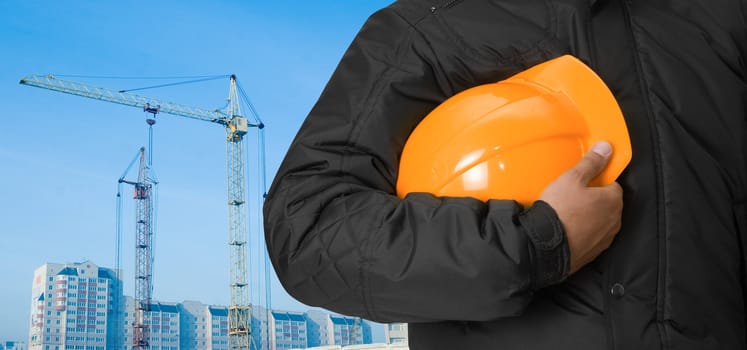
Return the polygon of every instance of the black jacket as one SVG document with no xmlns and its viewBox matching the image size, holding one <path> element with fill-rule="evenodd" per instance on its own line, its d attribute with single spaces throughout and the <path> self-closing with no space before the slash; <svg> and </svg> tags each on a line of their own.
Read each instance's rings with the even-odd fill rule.
<svg viewBox="0 0 747 350">
<path fill-rule="evenodd" d="M 373 320 L 410 322 L 410 347 L 417 349 L 745 349 L 747 345 L 745 314 L 745 244 L 747 240 L 747 86 L 744 81 L 747 52 L 746 2 L 742 0 L 451 0 L 402 0 L 371 16 L 351 45 L 323 93 L 294 140 L 272 186 L 264 208 L 266 238 L 272 262 L 286 290 L 302 302 Z M 611 88 L 625 114 L 633 149 L 633 160 L 618 180 L 624 190 L 623 228 L 610 248 L 591 264 L 568 277 L 568 249 L 562 226 L 553 210 L 541 201 L 526 209 L 509 200 L 480 201 L 469 198 L 439 198 L 426 194 L 411 194 L 402 201 L 394 195 L 399 158 L 405 140 L 421 118 L 446 98 L 469 87 L 500 80 L 540 62 L 569 53 L 589 64 Z"/>
</svg>

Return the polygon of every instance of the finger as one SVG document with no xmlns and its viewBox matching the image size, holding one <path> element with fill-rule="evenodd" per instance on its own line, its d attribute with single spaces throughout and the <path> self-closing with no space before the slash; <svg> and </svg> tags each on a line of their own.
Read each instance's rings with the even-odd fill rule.
<svg viewBox="0 0 747 350">
<path fill-rule="evenodd" d="M 610 184 L 599 187 L 598 188 L 602 191 L 604 191 L 622 196 L 623 190 L 620 184 L 616 182 L 615 182 L 610 183 Z"/>
<path fill-rule="evenodd" d="M 570 171 L 583 185 L 587 185 L 593 179 L 604 169 L 607 164 L 612 153 L 612 147 L 607 141 L 602 141 L 595 144 Z"/>
</svg>

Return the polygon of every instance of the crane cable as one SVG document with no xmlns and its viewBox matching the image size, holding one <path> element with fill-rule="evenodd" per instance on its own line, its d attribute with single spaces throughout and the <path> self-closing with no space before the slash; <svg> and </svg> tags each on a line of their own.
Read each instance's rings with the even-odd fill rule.
<svg viewBox="0 0 747 350">
<path fill-rule="evenodd" d="M 257 232 L 262 232 L 262 207 L 267 194 L 266 167 L 264 125 L 245 90 L 238 80 L 236 80 L 236 85 L 243 101 L 248 108 L 254 120 L 258 133 L 258 163 L 259 171 L 258 192 L 262 195 L 258 196 L 257 215 Z M 261 249 L 262 253 L 256 258 L 263 261 L 261 265 L 258 261 L 257 272 L 262 264 L 264 269 L 265 315 L 265 321 L 267 325 L 267 330 L 265 334 L 265 342 L 270 345 L 270 314 L 272 310 L 270 268 L 269 257 L 266 249 Z M 260 283 L 259 272 L 257 278 L 258 286 Z M 261 301 L 261 295 L 257 298 Z"/>
<path fill-rule="evenodd" d="M 221 76 L 217 76 L 198 79 L 184 81 L 150 86 L 138 88 L 126 89 L 120 90 L 117 92 L 121 93 L 135 91 L 164 87 L 182 85 L 187 84 L 207 81 L 221 79 L 229 76 L 227 75 L 223 75 Z"/>
<path fill-rule="evenodd" d="M 264 128 L 264 125 L 260 119 L 258 114 L 252 103 L 242 86 L 237 79 L 236 84 L 238 89 L 244 101 L 249 108 L 251 113 L 258 128 L 261 130 Z"/>
<path fill-rule="evenodd" d="M 98 79 L 106 79 L 129 80 L 163 80 L 186 79 L 194 79 L 216 77 L 227 77 L 229 76 L 224 74 L 220 75 L 199 75 L 177 76 L 118 76 L 96 75 L 88 75 L 54 74 L 54 76 L 61 77 L 77 78 Z"/>
</svg>

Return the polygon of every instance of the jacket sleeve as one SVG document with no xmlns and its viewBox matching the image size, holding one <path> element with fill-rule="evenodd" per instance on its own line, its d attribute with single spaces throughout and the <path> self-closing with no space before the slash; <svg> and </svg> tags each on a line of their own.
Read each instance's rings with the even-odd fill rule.
<svg viewBox="0 0 747 350">
<path fill-rule="evenodd" d="M 284 288 L 294 297 L 304 303 L 381 322 L 422 322 L 446 320 L 489 320 L 521 314 L 537 289 L 563 280 L 568 275 L 569 255 L 563 229 L 554 211 L 541 201 L 526 210 L 512 200 L 481 201 L 471 198 L 441 198 L 418 192 L 400 200 L 394 193 L 400 153 L 409 134 L 418 122 L 440 102 L 447 98 L 435 56 L 419 33 L 392 10 L 385 9 L 371 16 L 353 41 L 325 89 L 295 138 L 273 182 L 264 206 L 265 234 L 270 258 Z"/>
</svg>

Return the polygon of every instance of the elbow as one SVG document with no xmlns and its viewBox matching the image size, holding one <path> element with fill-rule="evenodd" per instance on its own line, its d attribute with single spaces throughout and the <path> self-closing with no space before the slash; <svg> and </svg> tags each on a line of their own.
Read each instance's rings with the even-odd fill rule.
<svg viewBox="0 0 747 350">
<path fill-rule="evenodd" d="M 280 283 L 286 292 L 301 303 L 311 306 L 320 307 L 343 314 L 363 316 L 359 265 L 360 257 L 357 250 L 346 247 L 334 240 L 334 230 L 317 231 L 313 225 L 301 225 L 302 218 L 266 215 L 265 232 L 268 254 Z"/>
<path fill-rule="evenodd" d="M 365 316 L 357 270 L 354 266 L 341 266 L 347 263 L 330 260 L 324 260 L 324 252 L 312 252 L 302 251 L 293 256 L 289 254 L 278 254 L 279 259 L 273 263 L 280 282 L 287 293 L 300 302 L 309 306 L 320 307 L 342 314 L 360 316 Z"/>
</svg>

